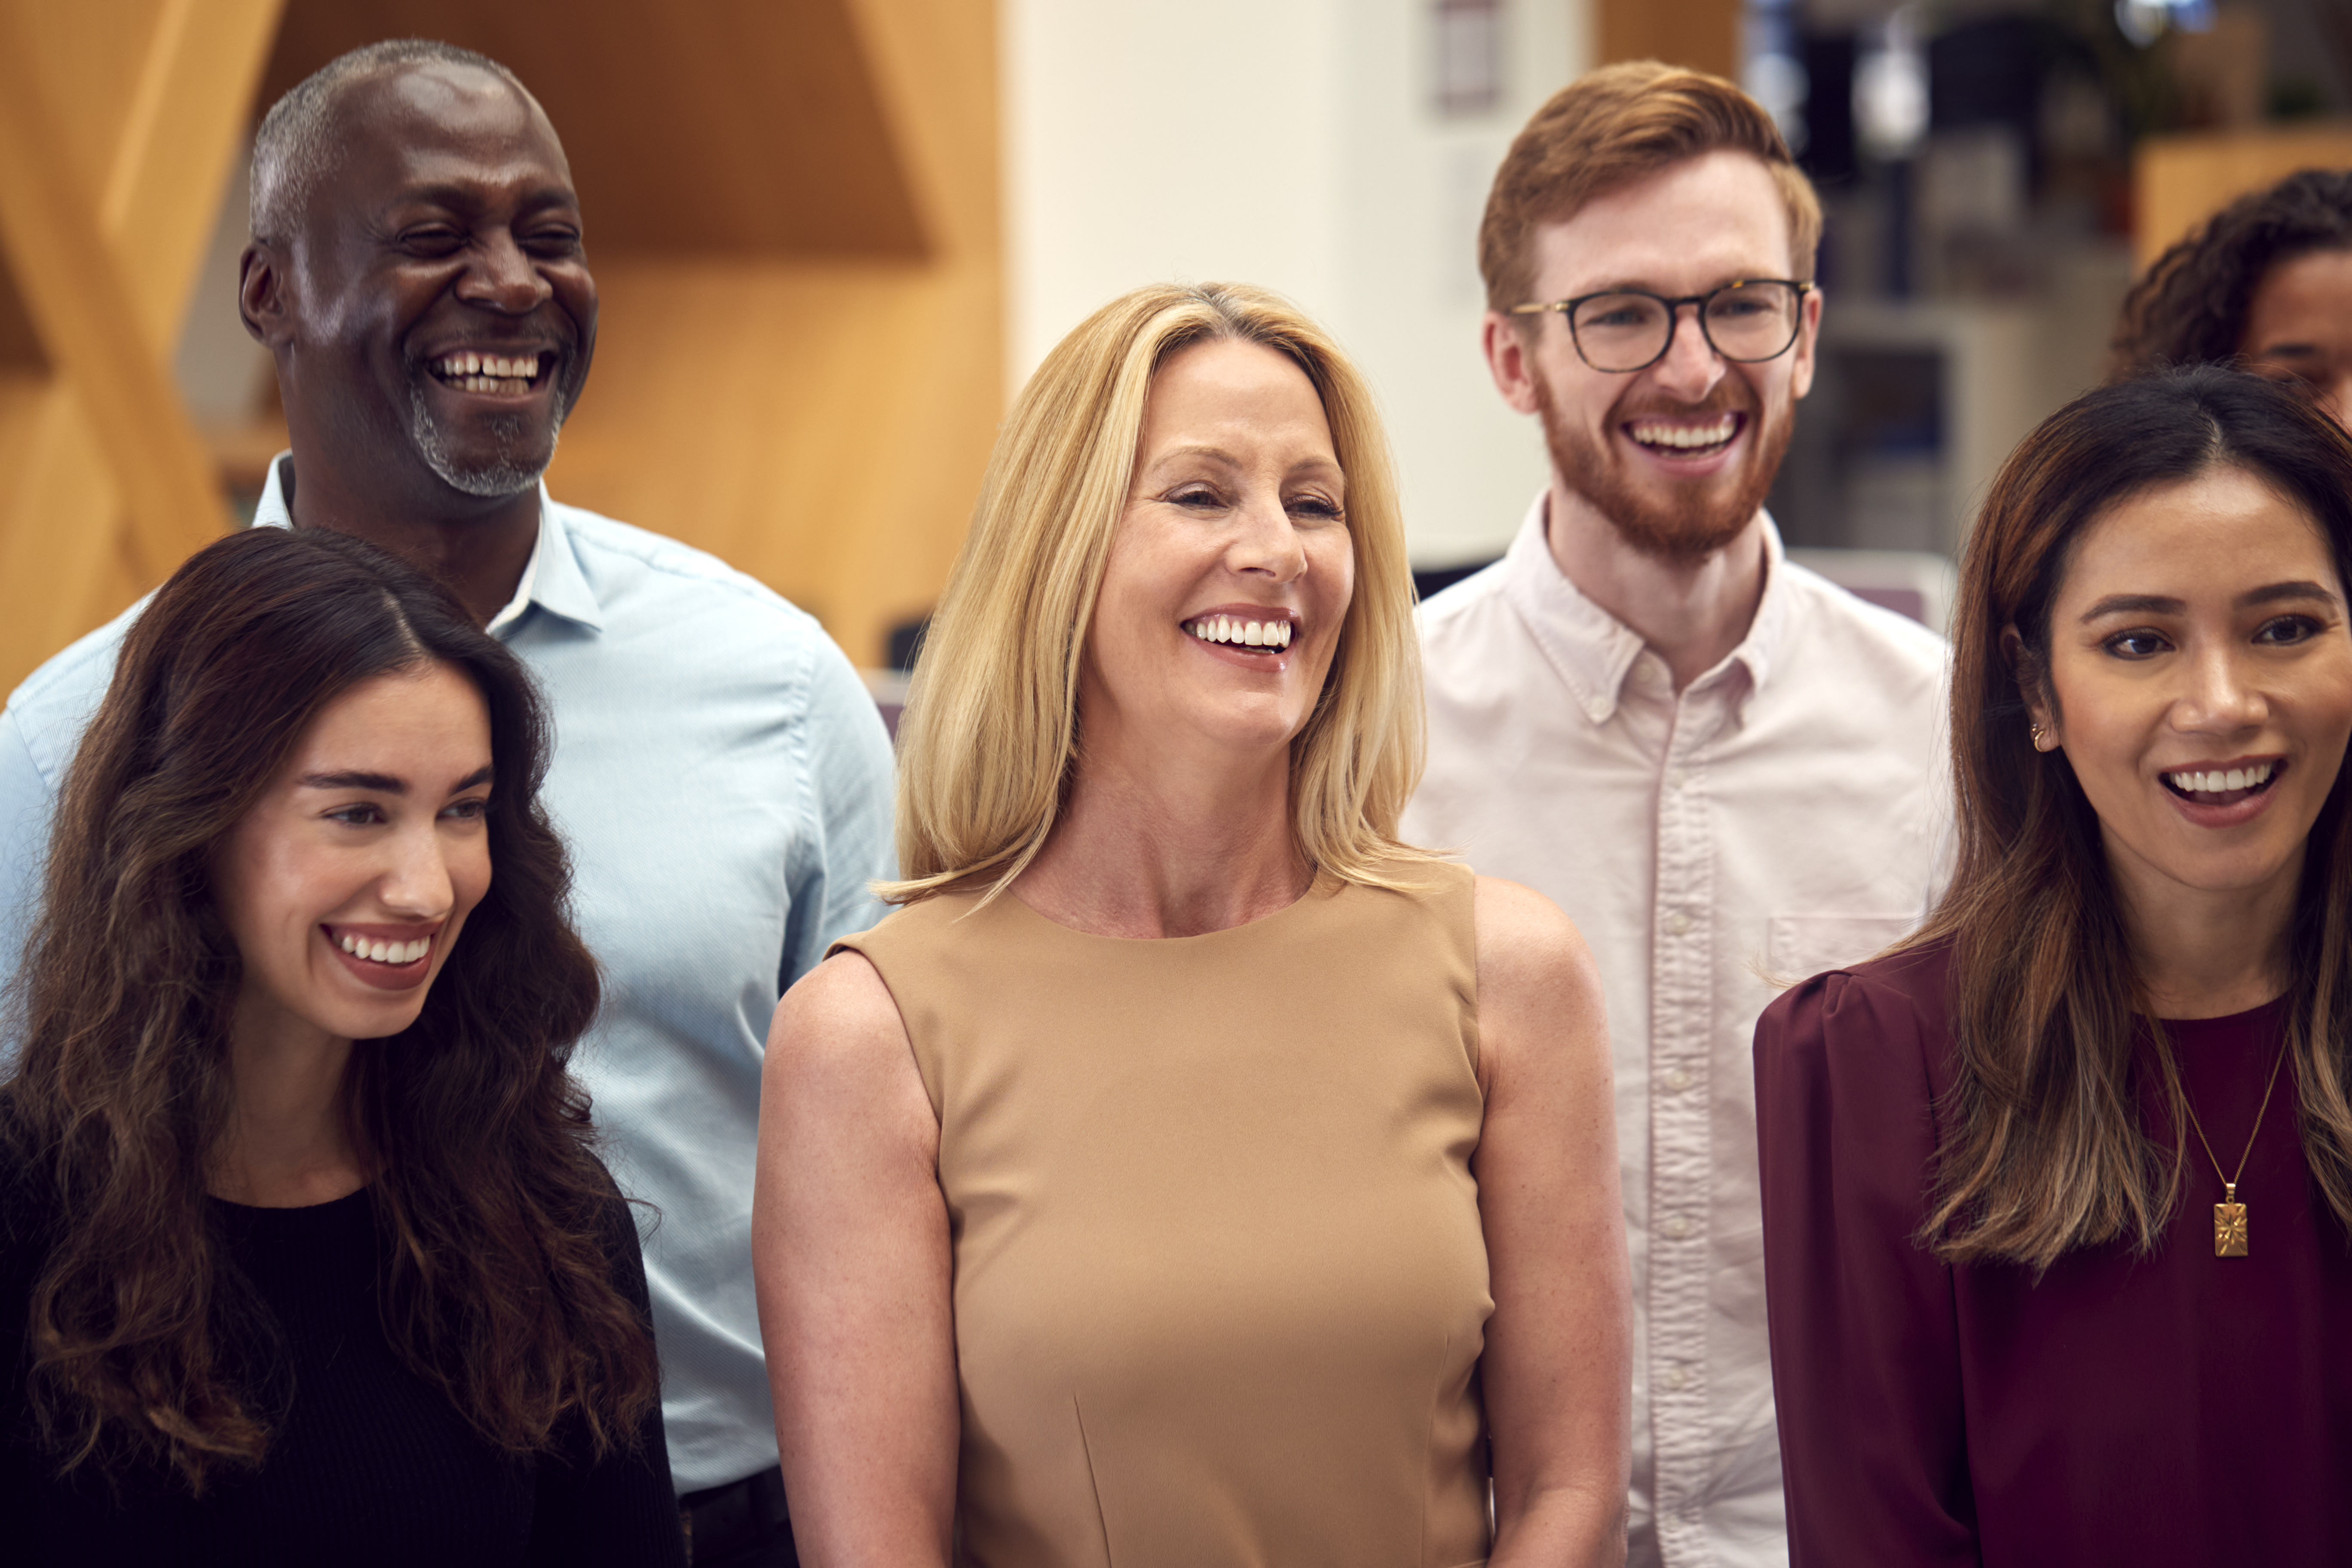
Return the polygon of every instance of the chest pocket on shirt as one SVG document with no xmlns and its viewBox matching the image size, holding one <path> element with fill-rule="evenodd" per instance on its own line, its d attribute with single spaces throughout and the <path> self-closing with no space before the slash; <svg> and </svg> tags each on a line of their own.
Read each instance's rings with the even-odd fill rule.
<svg viewBox="0 0 2352 1568">
<path fill-rule="evenodd" d="M 1791 984 L 1868 959 L 1914 929 L 1919 921 L 1916 914 L 1856 915 L 1853 914 L 1774 915 L 1769 920 L 1766 964 L 1774 979 Z"/>
</svg>

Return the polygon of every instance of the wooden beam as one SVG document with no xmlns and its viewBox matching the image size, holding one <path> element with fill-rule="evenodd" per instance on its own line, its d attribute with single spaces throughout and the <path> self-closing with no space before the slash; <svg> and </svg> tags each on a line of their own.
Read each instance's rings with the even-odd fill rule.
<svg viewBox="0 0 2352 1568">
<path fill-rule="evenodd" d="M 256 114 L 255 95 L 286 0 L 163 0 L 100 202 L 99 223 L 121 267 L 159 363 L 171 363 L 227 179 L 244 177 L 235 164 Z"/>
<path fill-rule="evenodd" d="M 222 529 L 223 505 L 212 467 L 167 376 L 168 350 L 204 228 L 189 243 L 184 221 L 155 236 L 157 255 L 128 268 L 101 223 L 101 211 L 120 235 L 152 201 L 164 204 L 186 180 L 199 132 L 208 131 L 216 196 L 224 120 L 232 143 L 276 16 L 270 0 L 236 0 L 209 8 L 203 26 L 194 24 L 194 0 L 168 0 L 162 10 L 105 190 L 97 201 L 76 192 L 62 161 L 53 155 L 46 92 L 13 14 L 0 7 L 0 243 L 51 366 L 72 391 L 128 510 L 138 558 L 149 576 L 157 580 Z M 250 57 L 243 72 L 234 69 L 240 44 Z M 18 517 L 16 527 L 42 527 L 42 519 Z M 194 113 L 209 96 L 216 107 L 210 116 Z M 71 584 L 47 584 L 47 592 L 71 592 Z M 226 116 L 216 103 L 233 93 Z M 206 219 L 213 204 L 199 196 Z"/>
</svg>

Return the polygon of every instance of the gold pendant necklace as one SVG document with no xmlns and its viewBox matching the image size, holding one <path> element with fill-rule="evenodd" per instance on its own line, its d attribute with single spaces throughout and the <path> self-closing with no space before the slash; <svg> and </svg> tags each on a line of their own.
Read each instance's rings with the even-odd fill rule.
<svg viewBox="0 0 2352 1568">
<path fill-rule="evenodd" d="M 2287 1051 L 2283 1041 L 2258 1111 L 2253 1128 L 2234 1175 L 2224 1175 L 2183 1089 L 2182 1104 L 2200 1140 L 2225 1189 L 2225 1202 L 2214 1205 L 2214 1253 L 2217 1258 L 2242 1258 L 2249 1256 L 2249 1235 L 2247 1205 L 2236 1200 L 2237 1182 L 2249 1160 Z"/>
</svg>

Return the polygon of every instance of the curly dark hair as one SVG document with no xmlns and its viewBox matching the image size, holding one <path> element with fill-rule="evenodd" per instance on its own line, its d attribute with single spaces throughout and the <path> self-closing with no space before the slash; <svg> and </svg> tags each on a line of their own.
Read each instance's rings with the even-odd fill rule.
<svg viewBox="0 0 2352 1568">
<path fill-rule="evenodd" d="M 2298 172 L 2267 189 L 2242 196 L 2160 255 L 2126 298 L 2113 342 L 2109 381 L 2124 380 L 2170 366 L 2230 360 L 2240 354 L 2252 296 L 2272 268 L 2312 252 L 2352 247 L 2352 171 L 2314 169 Z"/>
<path fill-rule="evenodd" d="M 380 1310 L 394 1351 L 501 1449 L 522 1454 L 548 1447 L 559 1419 L 578 1425 L 599 1454 L 633 1443 L 658 1393 L 650 1327 L 616 1282 L 626 1212 L 593 1149 L 588 1100 L 566 1068 L 599 1004 L 596 965 L 565 915 L 570 863 L 539 799 L 551 744 L 542 701 L 520 663 L 415 568 L 331 531 L 257 528 L 215 542 L 182 565 L 129 631 L 111 684 L 68 773 L 51 839 L 41 913 L 16 984 L 21 1012 L 15 1068 L 0 1089 L 0 1148 L 54 1220 L 27 1310 L 28 1388 L 45 1448 L 60 1471 L 162 1464 L 199 1495 L 218 1467 L 258 1464 L 269 1440 L 268 1322 L 213 1234 L 205 1181 L 233 1105 L 227 1048 L 242 962 L 210 887 L 215 853 L 278 776 L 315 717 L 362 681 L 438 664 L 468 679 L 488 710 L 495 782 L 487 814 L 492 876 L 412 1026 L 394 1037 L 355 1043 L 344 1083 L 346 1112 L 386 1252 Z"/>
</svg>

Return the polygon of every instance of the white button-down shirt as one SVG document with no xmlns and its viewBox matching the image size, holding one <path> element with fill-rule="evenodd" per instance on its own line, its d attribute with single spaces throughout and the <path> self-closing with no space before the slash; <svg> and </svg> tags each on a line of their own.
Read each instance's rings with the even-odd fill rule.
<svg viewBox="0 0 2352 1568">
<path fill-rule="evenodd" d="M 1411 841 L 1457 850 L 1479 871 L 1526 883 L 1556 900 L 1577 921 L 1597 957 L 1610 1020 L 1635 1310 L 1632 1563 L 1734 1567 L 1787 1562 L 1765 1316 L 1751 1058 L 1753 1025 L 1780 984 L 1869 955 L 1917 923 L 1948 842 L 1943 639 L 1787 562 L 1768 517 L 1766 584 L 1746 640 L 1678 696 L 1663 658 L 1569 582 L 1548 549 L 1541 496 L 1503 561 L 1431 599 L 1421 613 L 1430 719 L 1430 767 L 1403 822 Z"/>
</svg>

